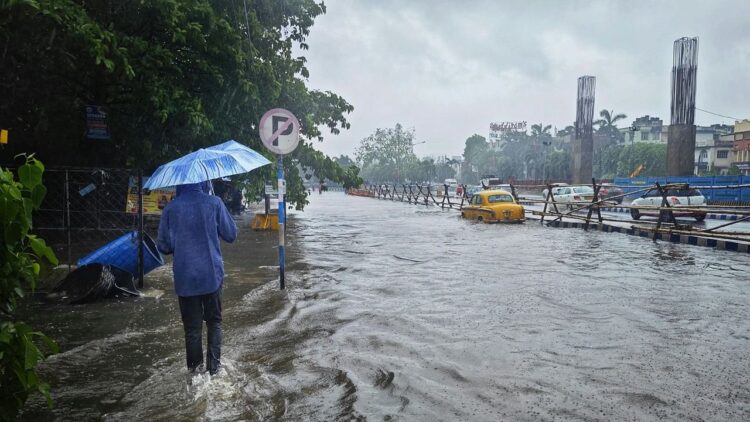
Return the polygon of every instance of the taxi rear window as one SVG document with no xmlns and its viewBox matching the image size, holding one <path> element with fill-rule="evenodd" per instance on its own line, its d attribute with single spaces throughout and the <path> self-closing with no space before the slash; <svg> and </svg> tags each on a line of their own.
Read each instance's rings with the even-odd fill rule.
<svg viewBox="0 0 750 422">
<path fill-rule="evenodd" d="M 489 195 L 488 198 L 488 203 L 492 203 L 513 202 L 513 199 L 511 195 L 507 194 L 496 194 L 494 195 Z"/>
</svg>

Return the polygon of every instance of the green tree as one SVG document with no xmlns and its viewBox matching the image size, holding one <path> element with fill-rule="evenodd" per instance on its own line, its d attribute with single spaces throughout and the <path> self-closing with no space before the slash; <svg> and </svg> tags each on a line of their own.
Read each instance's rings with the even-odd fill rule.
<svg viewBox="0 0 750 422">
<path fill-rule="evenodd" d="M 548 137 L 551 136 L 550 131 L 552 127 L 551 125 L 544 125 L 541 123 L 531 125 L 531 137 L 536 138 Z"/>
<path fill-rule="evenodd" d="M 593 176 L 598 179 L 600 178 L 609 179 L 618 176 L 618 165 L 620 158 L 620 154 L 624 147 L 616 144 L 609 144 L 596 151 L 593 158 Z"/>
<path fill-rule="evenodd" d="M 18 320 L 16 316 L 17 304 L 25 297 L 25 290 L 34 290 L 43 263 L 57 265 L 58 261 L 53 252 L 43 240 L 29 233 L 32 227 L 32 212 L 40 207 L 47 190 L 42 183 L 43 164 L 30 156 L 24 165 L 18 167 L 18 181 L 8 169 L 0 169 L 0 233 L 4 242 L 0 254 L 2 258 L 0 269 L 0 313 L 2 317 L 0 324 L 0 420 L 13 420 L 22 408 L 29 394 L 38 391 L 46 397 L 50 405 L 49 385 L 42 381 L 36 372 L 36 366 L 45 356 L 38 346 L 39 341 L 43 342 L 51 353 L 57 352 L 57 346 L 51 339 Z"/>
<path fill-rule="evenodd" d="M 463 183 L 470 183 L 475 184 L 479 182 L 480 171 L 489 150 L 489 145 L 484 137 L 477 134 L 475 134 L 465 140 L 465 146 L 463 154 L 464 160 L 461 167 L 460 178 Z"/>
<path fill-rule="evenodd" d="M 616 124 L 619 121 L 627 118 L 627 114 L 620 113 L 615 115 L 613 110 L 604 109 L 600 111 L 600 118 L 593 123 L 598 126 L 597 133 L 604 135 L 611 139 L 619 142 L 623 142 L 623 136 L 619 131 Z"/>
<path fill-rule="evenodd" d="M 436 166 L 433 159 L 427 158 L 412 163 L 411 167 L 407 171 L 409 179 L 415 182 L 428 182 L 435 181 L 436 177 Z"/>
<path fill-rule="evenodd" d="M 235 139 L 257 150 L 262 150 L 256 126 L 263 112 L 276 107 L 288 108 L 300 119 L 302 136 L 309 140 L 324 138 L 320 126 L 334 133 L 350 127 L 344 115 L 354 108 L 333 92 L 308 89 L 306 59 L 296 53 L 307 49 L 306 39 L 316 17 L 325 12 L 325 6 L 312 0 L 256 0 L 248 3 L 225 0 L 162 0 L 112 3 L 87 0 L 18 0 L 0 2 L 0 83 L 4 101 L 0 103 L 0 121 L 12 132 L 7 154 L 31 151 L 51 165 L 126 166 L 147 170 L 200 147 Z M 105 141 L 84 140 L 84 107 L 89 104 L 100 105 L 108 112 L 108 122 L 112 138 Z M 289 180 L 288 200 L 305 202 L 300 180 Z M 296 164 L 312 166 L 318 162 L 303 163 L 292 157 L 287 169 Z M 268 176 L 263 170 L 254 176 L 261 181 Z"/>
<path fill-rule="evenodd" d="M 356 164 L 354 160 L 353 160 L 347 155 L 343 155 L 343 154 L 338 157 L 333 158 L 334 162 L 336 162 L 340 167 L 344 168 L 352 166 Z"/>
<path fill-rule="evenodd" d="M 550 131 L 552 126 L 539 123 L 531 126 L 531 133 L 528 138 L 530 142 L 526 144 L 523 153 L 523 159 L 526 166 L 526 177 L 533 179 L 540 179 L 546 177 L 547 170 L 546 165 L 548 150 L 552 143 L 552 138 Z"/>
<path fill-rule="evenodd" d="M 666 161 L 666 157 L 667 145 L 663 144 L 639 143 L 634 144 L 622 147 L 619 151 L 619 155 L 617 169 L 617 176 L 626 177 L 640 164 L 645 164 L 645 169 L 640 176 L 667 176 Z"/>
<path fill-rule="evenodd" d="M 415 135 L 414 129 L 404 129 L 400 123 L 393 128 L 383 129 L 379 128 L 372 134 L 362 140 L 355 152 L 356 161 L 361 165 L 362 177 L 370 182 L 381 183 L 389 182 L 402 183 L 414 177 L 414 172 L 411 170 L 419 161 L 413 151 Z"/>
<path fill-rule="evenodd" d="M 537 158 L 539 152 L 533 151 L 533 147 L 538 145 L 534 138 L 522 132 L 512 132 L 504 135 L 505 141 L 503 149 L 499 157 L 493 157 L 492 159 L 498 162 L 499 166 L 496 175 L 504 179 L 512 178 L 518 180 L 525 179 L 530 172 L 530 163 Z"/>
<path fill-rule="evenodd" d="M 556 136 L 558 137 L 562 137 L 570 135 L 575 135 L 575 128 L 573 125 L 569 125 L 564 128 L 558 131 L 557 130 Z"/>
<path fill-rule="evenodd" d="M 570 153 L 564 150 L 554 150 L 547 154 L 545 165 L 547 169 L 547 179 L 553 181 L 562 181 L 572 179 L 572 171 L 571 166 L 572 158 Z"/>
<path fill-rule="evenodd" d="M 444 182 L 445 179 L 456 178 L 456 172 L 449 162 L 452 160 L 448 162 L 440 163 L 436 164 L 434 170 L 435 175 L 433 181 L 439 183 Z M 460 183 L 465 183 L 465 181 L 461 180 Z"/>
</svg>

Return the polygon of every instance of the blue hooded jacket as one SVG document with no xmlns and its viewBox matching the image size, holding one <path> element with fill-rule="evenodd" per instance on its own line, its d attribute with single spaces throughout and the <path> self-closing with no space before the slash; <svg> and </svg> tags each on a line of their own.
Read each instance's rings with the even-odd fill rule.
<svg viewBox="0 0 750 422">
<path fill-rule="evenodd" d="M 177 197 L 163 209 L 158 231 L 157 247 L 163 254 L 174 254 L 173 266 L 175 289 L 178 296 L 188 297 L 212 293 L 219 289 L 223 282 L 224 271 L 219 242 L 219 238 L 231 243 L 237 238 L 237 226 L 220 198 L 207 194 L 210 181 L 201 183 L 177 186 Z"/>
</svg>

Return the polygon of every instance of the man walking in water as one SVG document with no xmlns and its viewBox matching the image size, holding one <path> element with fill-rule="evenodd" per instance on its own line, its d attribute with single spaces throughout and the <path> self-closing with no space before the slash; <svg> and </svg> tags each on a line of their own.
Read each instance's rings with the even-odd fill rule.
<svg viewBox="0 0 750 422">
<path fill-rule="evenodd" d="M 209 194 L 210 181 L 200 183 L 177 186 L 177 197 L 166 206 L 162 213 L 158 231 L 157 249 L 166 254 L 174 254 L 173 265 L 175 291 L 178 296 L 182 321 L 184 326 L 187 364 L 188 370 L 192 373 L 201 371 L 203 366 L 202 339 L 203 320 L 207 323 L 207 343 L 206 362 L 209 373 L 214 376 L 220 368 L 221 346 L 221 294 L 224 272 L 219 239 L 232 243 L 237 237 L 237 227 L 222 200 L 218 197 Z"/>
</svg>

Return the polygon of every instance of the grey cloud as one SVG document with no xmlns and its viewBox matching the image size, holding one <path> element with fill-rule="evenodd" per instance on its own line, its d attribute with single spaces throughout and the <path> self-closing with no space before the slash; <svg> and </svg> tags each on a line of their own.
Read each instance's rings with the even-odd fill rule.
<svg viewBox="0 0 750 422">
<path fill-rule="evenodd" d="M 628 114 L 630 119 L 646 113 L 669 119 L 669 88 L 672 42 L 680 36 L 700 36 L 700 45 L 697 100 L 700 107 L 739 117 L 750 117 L 746 101 L 750 79 L 750 40 L 745 21 L 750 12 L 750 2 L 744 0 L 711 2 L 687 1 L 650 2 L 642 1 L 522 1 L 514 2 L 480 1 L 334 1 L 325 1 L 329 12 L 317 20 L 309 38 L 310 49 L 307 53 L 311 87 L 339 92 L 356 107 L 351 117 L 352 129 L 337 136 L 329 136 L 319 147 L 328 154 L 352 153 L 359 141 L 379 127 L 392 127 L 396 122 L 415 127 L 418 138 L 429 142 L 416 148 L 418 154 L 461 154 L 464 140 L 473 133 L 486 134 L 489 121 L 518 120 L 549 123 L 561 128 L 574 120 L 576 77 L 586 74 L 597 75 L 597 110 L 604 107 Z M 696 123 L 731 122 L 698 112 Z"/>
</svg>

